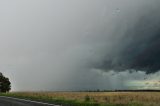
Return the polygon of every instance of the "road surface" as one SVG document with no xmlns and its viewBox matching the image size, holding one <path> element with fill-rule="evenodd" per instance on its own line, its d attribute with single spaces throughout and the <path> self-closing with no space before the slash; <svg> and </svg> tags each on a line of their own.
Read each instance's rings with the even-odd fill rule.
<svg viewBox="0 0 160 106">
<path fill-rule="evenodd" d="M 61 106 L 59 105 L 55 105 L 46 103 L 33 101 L 22 99 L 14 98 L 10 97 L 0 96 L 0 106 Z"/>
</svg>

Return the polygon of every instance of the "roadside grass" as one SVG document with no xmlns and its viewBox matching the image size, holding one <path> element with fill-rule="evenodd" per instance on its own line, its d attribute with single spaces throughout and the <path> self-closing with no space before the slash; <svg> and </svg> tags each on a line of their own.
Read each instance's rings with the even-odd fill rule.
<svg viewBox="0 0 160 106">
<path fill-rule="evenodd" d="M 124 94 L 118 93 L 110 93 L 106 95 L 103 95 L 103 101 L 101 97 L 102 96 L 101 93 L 96 93 L 74 92 L 56 92 L 55 91 L 56 95 L 54 95 L 54 92 L 13 92 L 9 93 L 1 93 L 0 96 L 5 96 L 18 98 L 37 101 L 43 102 L 60 105 L 65 106 L 160 106 L 158 105 L 153 105 L 153 103 L 150 104 L 152 105 L 147 105 L 142 102 L 144 101 L 136 101 L 136 99 L 134 98 L 135 100 L 131 100 L 131 99 L 127 97 L 129 97 L 129 93 L 128 96 L 124 96 Z M 79 96 L 81 97 L 78 97 Z M 144 97 L 145 99 L 145 96 Z"/>
</svg>

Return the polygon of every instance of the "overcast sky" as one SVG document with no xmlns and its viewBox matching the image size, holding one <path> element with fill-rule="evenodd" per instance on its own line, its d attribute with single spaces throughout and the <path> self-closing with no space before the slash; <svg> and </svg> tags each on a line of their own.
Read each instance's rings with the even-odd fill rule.
<svg viewBox="0 0 160 106">
<path fill-rule="evenodd" d="M 12 90 L 17 91 L 41 90 L 45 91 L 50 90 L 66 90 L 111 89 L 135 89 L 148 88 L 152 86 L 151 88 L 160 89 L 160 83 L 159 85 L 160 76 L 159 72 L 160 66 L 160 48 L 159 50 L 160 42 L 160 14 L 159 10 L 160 2 L 159 0 L 0 0 L 0 71 L 12 81 Z"/>
</svg>

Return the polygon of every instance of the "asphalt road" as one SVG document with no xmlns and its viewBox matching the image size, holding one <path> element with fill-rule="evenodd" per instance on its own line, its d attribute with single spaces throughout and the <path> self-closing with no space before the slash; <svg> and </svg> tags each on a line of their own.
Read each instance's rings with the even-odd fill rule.
<svg viewBox="0 0 160 106">
<path fill-rule="evenodd" d="M 19 99 L 10 97 L 0 96 L 0 106 L 61 106 L 59 105 L 55 105 L 41 102 L 32 101 L 23 99 Z"/>
</svg>

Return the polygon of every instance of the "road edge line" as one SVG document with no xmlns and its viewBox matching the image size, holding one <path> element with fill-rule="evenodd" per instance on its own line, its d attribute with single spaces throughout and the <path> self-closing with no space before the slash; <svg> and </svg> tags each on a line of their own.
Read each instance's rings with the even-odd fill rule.
<svg viewBox="0 0 160 106">
<path fill-rule="evenodd" d="M 14 97 L 4 96 L 0 96 L 0 97 L 12 99 L 22 101 L 34 103 L 45 105 L 52 106 L 62 106 L 60 105 L 56 105 L 42 102 L 31 100 L 18 98 Z"/>
</svg>

